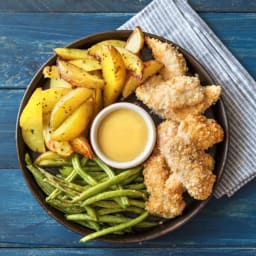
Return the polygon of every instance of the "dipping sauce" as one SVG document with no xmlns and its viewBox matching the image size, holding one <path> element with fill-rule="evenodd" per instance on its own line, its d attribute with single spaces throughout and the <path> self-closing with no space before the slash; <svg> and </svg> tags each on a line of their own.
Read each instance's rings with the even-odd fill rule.
<svg viewBox="0 0 256 256">
<path fill-rule="evenodd" d="M 147 143 L 148 137 L 148 129 L 146 124 L 143 118 L 137 113 L 130 109 L 126 109 L 122 108 L 114 111 L 108 114 L 101 122 L 99 127 L 97 136 L 98 144 L 102 153 L 106 155 L 110 159 L 117 162 L 125 162 L 130 161 L 134 159 L 142 153 Z"/>
</svg>

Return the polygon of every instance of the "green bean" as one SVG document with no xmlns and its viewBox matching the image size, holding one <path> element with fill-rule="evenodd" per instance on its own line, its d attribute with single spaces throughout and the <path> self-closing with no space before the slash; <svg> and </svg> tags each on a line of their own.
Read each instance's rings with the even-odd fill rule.
<svg viewBox="0 0 256 256">
<path fill-rule="evenodd" d="M 47 200 L 47 203 L 65 213 L 70 214 L 80 213 L 84 211 L 84 208 L 81 207 L 77 204 L 70 203 L 70 202 L 66 200 L 52 199 L 51 200 Z"/>
<path fill-rule="evenodd" d="M 86 242 L 88 241 L 99 237 L 105 235 L 115 232 L 125 230 L 125 229 L 133 226 L 141 222 L 148 217 L 149 213 L 145 211 L 145 212 L 140 215 L 137 217 L 125 223 L 120 224 L 112 227 L 106 228 L 88 235 L 79 240 L 81 241 L 79 242 Z"/>
<path fill-rule="evenodd" d="M 84 207 L 88 215 L 95 221 L 99 220 L 98 219 L 97 213 L 96 212 L 94 208 L 90 206 L 86 206 Z"/>
<path fill-rule="evenodd" d="M 57 189 L 55 189 L 46 199 L 46 201 L 53 199 L 61 193 L 61 191 Z M 74 169 L 65 179 L 65 181 L 70 182 L 74 180 L 76 176 L 76 172 Z"/>
<path fill-rule="evenodd" d="M 86 221 L 74 221 L 77 223 L 88 228 L 98 231 L 100 230 L 100 226 L 97 222 L 93 221 L 89 221 L 90 220 Z"/>
<path fill-rule="evenodd" d="M 95 157 L 94 160 L 99 166 L 100 167 L 104 170 L 109 177 L 110 178 L 112 178 L 116 176 L 113 170 L 102 161 L 99 159 Z M 120 206 L 124 208 L 128 206 L 129 205 L 128 203 L 128 199 L 125 197 L 121 197 L 121 199 Z M 121 185 L 116 185 L 117 189 L 122 189 Z"/>
<path fill-rule="evenodd" d="M 89 159 L 85 157 L 82 157 L 81 162 L 80 162 L 82 167 L 83 167 L 88 164 L 88 161 Z"/>
<path fill-rule="evenodd" d="M 132 189 L 139 190 L 147 188 L 146 187 L 144 183 L 133 183 L 135 184 L 130 184 L 125 186 L 126 189 Z"/>
<path fill-rule="evenodd" d="M 97 211 L 99 212 L 97 212 L 99 216 L 104 215 L 113 214 L 111 213 L 126 212 L 130 212 L 134 213 L 139 214 L 144 211 L 144 209 L 136 207 L 128 207 L 124 209 L 122 208 L 104 208 Z"/>
<path fill-rule="evenodd" d="M 79 158 L 77 154 L 75 154 L 72 158 L 72 163 L 74 168 L 81 177 L 83 179 L 90 185 L 96 185 L 97 183 L 97 181 L 87 173 L 83 170 L 80 164 Z"/>
<path fill-rule="evenodd" d="M 41 167 L 60 167 L 67 166 L 71 166 L 73 165 L 69 162 L 63 159 L 54 160 L 48 159 L 44 159 L 37 163 L 36 164 Z"/>
<path fill-rule="evenodd" d="M 139 171 L 137 174 L 133 176 L 126 180 L 125 180 L 121 183 L 123 187 L 124 186 L 131 183 L 135 181 L 136 177 L 137 179 L 139 175 L 140 177 L 141 173 Z"/>
<path fill-rule="evenodd" d="M 128 189 L 126 190 L 121 190 L 109 191 L 101 193 L 100 193 L 85 200 L 81 205 L 84 206 L 89 205 L 97 201 L 108 199 L 116 197 L 125 196 L 136 197 L 140 197 L 145 198 L 145 194 L 140 192 L 141 191 L 132 190 L 128 190 Z"/>
<path fill-rule="evenodd" d="M 93 205 L 98 207 L 107 208 L 107 209 L 110 208 L 110 209 L 113 208 L 119 208 L 119 205 L 116 203 L 112 201 L 108 201 L 100 200 L 102 201 L 98 201 L 94 203 L 93 204 Z"/>
<path fill-rule="evenodd" d="M 56 183 L 57 183 L 61 186 L 72 189 L 77 192 L 81 192 L 84 191 L 84 187 L 74 183 L 67 181 L 66 180 L 55 176 L 50 174 L 47 171 L 45 175 L 47 179 L 51 180 Z"/>
<path fill-rule="evenodd" d="M 140 208 L 145 209 L 145 202 L 139 200 L 131 199 L 129 197 L 129 203 L 131 206 L 135 206 Z"/>
<path fill-rule="evenodd" d="M 33 165 L 29 155 L 27 153 L 25 156 L 25 161 L 27 165 L 26 164 L 27 169 L 31 172 L 36 181 L 38 185 L 43 191 L 46 195 L 50 195 L 54 190 L 55 188 L 51 185 L 47 183 L 44 182 L 45 176 L 38 168 Z"/>
<path fill-rule="evenodd" d="M 66 166 L 62 167 L 62 168 L 58 170 L 60 174 L 64 177 L 65 177 L 69 176 L 72 171 L 74 170 L 73 167 L 74 166 Z"/>
<path fill-rule="evenodd" d="M 79 192 L 78 192 L 71 188 L 64 185 L 64 186 L 57 182 L 53 179 L 49 178 L 45 178 L 44 181 L 53 186 L 59 190 L 67 194 L 71 198 L 73 198 L 79 195 Z M 49 200 L 48 198 L 47 200 Z"/>
<path fill-rule="evenodd" d="M 102 192 L 106 190 L 113 185 L 117 184 L 118 183 L 123 180 L 124 180 L 140 171 L 140 168 L 136 168 L 138 169 L 134 169 L 122 172 L 122 173 L 104 182 L 98 184 L 86 190 L 79 195 L 80 196 L 75 197 L 73 201 L 75 202 L 83 200 Z"/>
</svg>

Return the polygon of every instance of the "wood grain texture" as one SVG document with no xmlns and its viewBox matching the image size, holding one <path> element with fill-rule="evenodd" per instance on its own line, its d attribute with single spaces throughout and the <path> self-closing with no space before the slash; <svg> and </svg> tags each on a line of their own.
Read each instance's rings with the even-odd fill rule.
<svg viewBox="0 0 256 256">
<path fill-rule="evenodd" d="M 44 256 L 62 255 L 63 256 L 81 256 L 79 255 L 88 256 L 92 255 L 97 256 L 104 256 L 108 253 L 113 256 L 118 256 L 122 255 L 131 256 L 148 256 L 152 255 L 171 256 L 197 256 L 201 255 L 214 256 L 218 255 L 247 256 L 254 256 L 256 250 L 247 248 L 243 249 L 243 248 L 188 248 L 185 249 L 181 248 L 170 249 L 168 250 L 165 248 L 159 248 L 149 249 L 145 248 L 137 249 L 120 249 L 122 248 L 114 249 L 102 249 L 86 248 L 86 250 L 77 249 L 69 248 L 51 248 L 29 249 L 4 249 L 1 251 L 4 256 L 16 255 Z"/>
<path fill-rule="evenodd" d="M 74 1 L 70 0 L 54 0 L 56 1 L 46 0 L 43 1 L 39 0 L 25 0 L 21 1 L 13 0 L 6 0 L 0 2 L 0 12 L 79 12 L 112 12 L 138 12 L 153 0 L 95 0 L 85 0 L 87 1 L 78 0 Z M 189 0 L 189 2 L 193 8 L 198 11 L 203 12 L 254 12 L 256 9 L 256 2 L 252 0 L 217 0 L 213 1 L 205 0 Z"/>
<path fill-rule="evenodd" d="M 113 244 L 94 241 L 84 244 L 78 243 L 80 236 L 67 229 L 58 223 L 47 214 L 35 200 L 27 187 L 21 172 L 22 171 L 13 169 L 9 171 L 2 169 L 0 171 L 0 180 L 5 182 L 0 182 L 0 247 L 18 247 L 22 248 L 33 247 L 63 247 L 67 248 L 71 247 L 98 248 L 158 248 L 227 248 L 231 247 L 248 248 L 254 248 L 256 239 L 256 214 L 255 191 L 256 181 L 252 182 L 242 189 L 230 199 L 224 198 L 218 200 L 212 199 L 208 205 L 194 218 L 188 223 L 174 232 L 154 240 L 141 243 L 127 244 Z"/>
<path fill-rule="evenodd" d="M 52 54 L 53 47 L 61 47 L 81 37 L 98 32 L 116 29 L 133 15 L 130 14 L 119 13 L 117 14 L 32 14 L 0 14 L 0 43 L 2 47 L 0 49 L 0 88 L 26 88 L 36 71 Z M 256 78 L 256 67 L 255 63 L 256 53 L 256 32 L 255 28 L 256 20 L 256 14 L 201 14 L 202 18 L 206 21 L 226 45 L 235 55 L 252 75 Z"/>
</svg>

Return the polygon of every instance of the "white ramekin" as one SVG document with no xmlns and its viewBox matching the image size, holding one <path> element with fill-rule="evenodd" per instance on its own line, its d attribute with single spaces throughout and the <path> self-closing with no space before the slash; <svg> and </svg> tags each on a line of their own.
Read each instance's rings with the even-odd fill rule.
<svg viewBox="0 0 256 256">
<path fill-rule="evenodd" d="M 156 130 L 155 125 L 150 115 L 142 108 L 134 104 L 125 102 L 119 102 L 121 103 L 116 103 L 109 106 L 100 111 L 95 118 L 91 126 L 90 134 L 90 138 L 91 144 L 95 154 L 104 162 L 108 165 L 115 168 L 121 169 L 125 169 L 134 167 L 139 165 L 145 161 L 150 155 L 154 147 L 156 140 Z M 109 114 L 114 111 L 120 109 L 129 109 L 134 111 L 140 115 L 144 120 L 148 129 L 148 140 L 145 147 L 144 151 L 134 159 L 130 161 L 126 162 L 117 162 L 110 159 L 105 155 L 103 153 L 100 149 L 98 144 L 97 137 L 98 130 L 103 119 Z"/>
</svg>

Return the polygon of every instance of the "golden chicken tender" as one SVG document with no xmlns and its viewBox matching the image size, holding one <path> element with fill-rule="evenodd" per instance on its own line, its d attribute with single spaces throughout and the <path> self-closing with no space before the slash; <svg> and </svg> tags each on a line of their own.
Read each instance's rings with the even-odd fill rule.
<svg viewBox="0 0 256 256">
<path fill-rule="evenodd" d="M 186 61 L 184 57 L 177 49 L 177 48 L 172 45 L 154 38 L 146 37 L 145 40 L 147 44 L 151 49 L 155 60 L 159 61 L 164 64 L 164 66 L 160 72 L 163 78 L 166 80 L 173 78 L 175 76 L 185 75 L 188 69 L 187 66 Z"/>
<path fill-rule="evenodd" d="M 201 115 L 189 115 L 187 118 L 181 121 L 178 130 L 178 136 L 182 137 L 186 140 L 188 140 L 195 145 L 197 149 L 206 150 L 212 146 L 213 145 L 223 140 L 224 134 L 223 130 L 220 125 L 215 121 L 217 120 L 206 118 L 205 116 Z"/>
<path fill-rule="evenodd" d="M 154 76 L 141 85 L 136 89 L 136 94 L 137 98 L 150 108 L 157 114 L 164 119 L 180 120 L 184 119 L 187 115 L 192 114 L 202 114 L 208 108 L 218 100 L 221 94 L 221 87 L 216 85 L 206 86 L 201 86 L 200 81 L 198 77 L 182 76 L 178 76 L 166 81 L 162 80 L 160 76 Z"/>
<path fill-rule="evenodd" d="M 170 171 L 168 166 L 166 165 L 164 157 L 158 152 L 155 152 L 147 161 L 144 166 L 145 167 L 143 172 L 144 176 L 144 181 L 150 196 L 146 204 L 146 209 L 152 214 L 160 216 L 167 218 L 172 218 L 181 214 L 186 206 L 185 202 L 183 199 L 182 194 L 184 190 L 183 186 L 180 182 L 176 181 Z"/>
</svg>

